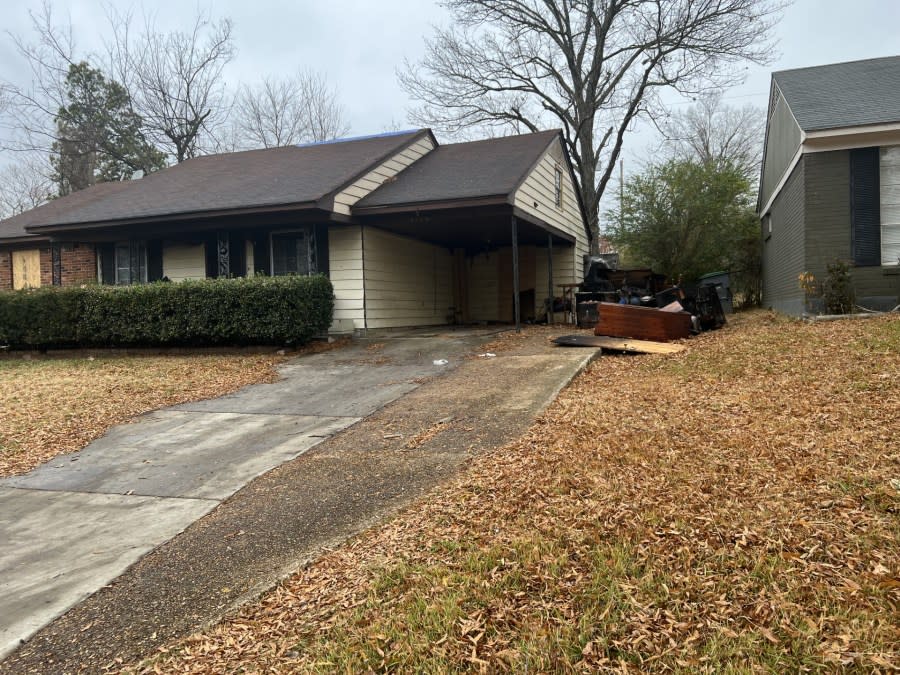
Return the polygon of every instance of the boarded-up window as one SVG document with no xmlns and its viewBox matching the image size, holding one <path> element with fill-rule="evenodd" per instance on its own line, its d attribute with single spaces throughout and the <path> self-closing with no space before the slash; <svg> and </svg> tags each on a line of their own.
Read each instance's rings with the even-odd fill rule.
<svg viewBox="0 0 900 675">
<path fill-rule="evenodd" d="M 174 282 L 190 279 L 202 279 L 206 276 L 205 253 L 204 243 L 173 243 L 166 244 L 163 249 L 162 262 L 163 276 Z"/>
<path fill-rule="evenodd" d="M 41 283 L 40 264 L 40 253 L 38 249 L 28 249 L 30 250 L 13 251 L 12 256 L 12 266 L 13 288 L 17 290 L 25 288 L 35 288 L 40 287 Z"/>
<path fill-rule="evenodd" d="M 882 147 L 880 154 L 880 195 L 881 217 L 881 265 L 900 265 L 900 146 Z"/>
<path fill-rule="evenodd" d="M 853 260 L 856 266 L 872 266 L 879 265 L 881 261 L 880 231 L 879 174 L 879 148 L 862 148 L 850 151 L 851 205 L 851 237 Z"/>
</svg>

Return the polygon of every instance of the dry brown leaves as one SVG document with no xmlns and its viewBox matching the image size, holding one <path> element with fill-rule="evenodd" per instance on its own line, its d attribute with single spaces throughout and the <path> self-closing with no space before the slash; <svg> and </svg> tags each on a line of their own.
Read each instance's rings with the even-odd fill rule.
<svg viewBox="0 0 900 675">
<path fill-rule="evenodd" d="M 112 426 L 125 422 L 137 415 L 161 407 L 224 395 L 249 384 L 274 381 L 278 377 L 274 367 L 286 357 L 270 354 L 247 355 L 196 355 L 97 357 L 54 359 L 4 359 L 0 364 L 0 477 L 20 474 L 55 456 L 81 449 Z"/>
<path fill-rule="evenodd" d="M 480 353 L 512 354 L 525 349 L 533 349 L 535 344 L 534 338 L 548 342 L 569 330 L 573 333 L 585 332 L 573 325 L 557 324 L 553 325 L 524 325 L 519 333 L 512 329 L 506 330 L 500 333 L 489 342 L 478 347 Z M 477 354 L 471 357 L 476 358 Z"/>
<path fill-rule="evenodd" d="M 687 352 L 674 356 L 603 357 L 594 363 L 517 443 L 476 458 L 459 478 L 385 524 L 324 555 L 231 619 L 166 650 L 139 668 L 142 672 L 493 671 L 797 671 L 854 668 L 887 673 L 900 664 L 900 546 L 898 542 L 900 503 L 900 321 L 897 317 L 810 325 L 760 313 L 737 317 L 726 329 L 691 340 Z"/>
</svg>

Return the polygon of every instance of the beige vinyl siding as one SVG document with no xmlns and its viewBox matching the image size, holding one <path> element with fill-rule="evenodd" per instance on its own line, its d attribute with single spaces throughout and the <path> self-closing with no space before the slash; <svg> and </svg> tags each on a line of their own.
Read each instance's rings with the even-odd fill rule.
<svg viewBox="0 0 900 675">
<path fill-rule="evenodd" d="M 447 249 L 373 228 L 364 228 L 366 324 L 369 329 L 447 324 L 453 306 L 452 279 L 453 254 Z"/>
<path fill-rule="evenodd" d="M 174 282 L 190 279 L 202 279 L 206 277 L 205 248 L 203 244 L 166 244 L 163 249 L 163 275 Z"/>
<path fill-rule="evenodd" d="M 575 246 L 553 245 L 553 297 L 563 297 L 563 291 L 562 284 L 579 283 L 583 281 L 583 257 L 589 251 L 586 239 L 578 239 Z M 537 249 L 535 263 L 535 285 L 536 291 L 535 306 L 535 316 L 539 319 L 543 317 L 545 309 L 544 301 L 548 291 L 547 248 L 543 247 Z M 562 320 L 562 315 L 557 312 L 556 321 Z"/>
<path fill-rule="evenodd" d="M 497 321 L 499 316 L 499 264 L 500 256 L 498 251 L 491 251 L 467 259 L 469 316 L 471 321 Z"/>
<path fill-rule="evenodd" d="M 410 145 L 383 163 L 342 191 L 335 196 L 333 210 L 337 213 L 349 215 L 354 204 L 435 148 L 430 136 L 426 135 Z"/>
<path fill-rule="evenodd" d="M 564 158 L 562 147 L 557 139 L 547 150 L 538 163 L 516 192 L 513 200 L 515 206 L 543 221 L 580 239 L 586 239 L 585 227 L 578 204 L 571 176 Z M 562 202 L 559 207 L 555 202 L 555 176 L 557 168 L 562 171 Z"/>
<path fill-rule="evenodd" d="M 347 333 L 365 328 L 363 287 L 362 248 L 361 228 L 357 226 L 332 226 L 328 231 L 329 276 L 334 289 L 335 301 L 334 317 L 330 332 L 337 333 Z"/>
<path fill-rule="evenodd" d="M 575 237 L 574 245 L 556 242 L 553 247 L 553 297 L 562 296 L 561 284 L 579 283 L 582 279 L 582 257 L 589 252 L 589 245 L 584 223 L 577 199 L 574 184 L 565 159 L 562 145 L 557 139 L 547 150 L 538 163 L 514 195 L 514 205 L 526 213 Z M 548 288 L 547 247 L 536 247 L 533 266 L 528 272 L 528 279 L 520 279 L 521 290 L 535 289 L 534 315 L 538 318 L 543 317 Z M 561 171 L 561 205 L 556 204 L 556 171 Z"/>
<path fill-rule="evenodd" d="M 473 321 L 513 321 L 513 304 L 512 256 L 511 247 L 505 247 L 467 259 L 469 319 Z M 547 247 L 520 246 L 520 292 L 535 290 L 533 307 L 520 307 L 522 317 L 534 316 L 538 320 L 543 318 L 548 289 Z M 581 238 L 577 245 L 555 245 L 553 249 L 553 297 L 561 297 L 563 293 L 562 284 L 580 283 L 582 279 L 582 256 L 588 252 L 586 238 Z M 557 320 L 562 318 L 558 313 Z"/>
</svg>

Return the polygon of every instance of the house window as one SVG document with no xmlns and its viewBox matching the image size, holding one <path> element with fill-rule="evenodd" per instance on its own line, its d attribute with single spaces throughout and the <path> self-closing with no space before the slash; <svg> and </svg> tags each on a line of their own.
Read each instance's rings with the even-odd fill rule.
<svg viewBox="0 0 900 675">
<path fill-rule="evenodd" d="M 114 247 L 115 285 L 127 285 L 137 283 L 145 283 L 147 279 L 147 250 L 146 243 L 142 241 L 118 242 Z"/>
<path fill-rule="evenodd" d="M 900 265 L 900 145 L 880 148 L 880 215 L 881 265 Z"/>
<path fill-rule="evenodd" d="M 560 208 L 562 207 L 562 192 L 563 176 L 562 169 L 556 165 L 554 173 L 554 201 L 556 206 Z"/>
<path fill-rule="evenodd" d="M 316 273 L 315 246 L 311 230 L 304 229 L 286 232 L 276 232 L 271 235 L 271 249 L 272 271 L 273 276 L 279 276 L 291 274 L 307 275 Z"/>
</svg>

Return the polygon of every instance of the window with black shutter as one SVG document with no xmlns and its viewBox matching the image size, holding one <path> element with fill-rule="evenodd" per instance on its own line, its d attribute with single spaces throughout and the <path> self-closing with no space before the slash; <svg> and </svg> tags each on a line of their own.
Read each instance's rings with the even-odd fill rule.
<svg viewBox="0 0 900 675">
<path fill-rule="evenodd" d="M 851 214 L 851 247 L 854 264 L 858 266 L 876 266 L 881 264 L 881 238 L 879 172 L 879 147 L 850 150 Z"/>
</svg>

